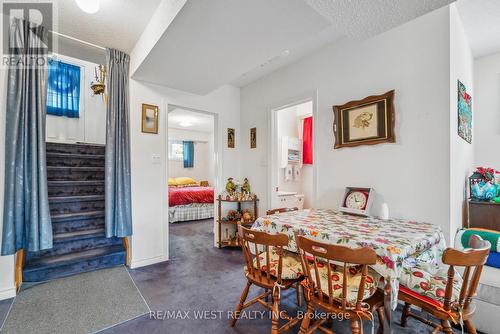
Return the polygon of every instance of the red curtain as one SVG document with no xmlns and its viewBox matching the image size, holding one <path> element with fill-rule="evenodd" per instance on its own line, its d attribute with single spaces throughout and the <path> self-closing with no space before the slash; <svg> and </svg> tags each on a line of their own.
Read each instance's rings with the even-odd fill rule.
<svg viewBox="0 0 500 334">
<path fill-rule="evenodd" d="M 303 164 L 313 164 L 313 117 L 309 117 L 304 119 L 303 124 Z"/>
</svg>

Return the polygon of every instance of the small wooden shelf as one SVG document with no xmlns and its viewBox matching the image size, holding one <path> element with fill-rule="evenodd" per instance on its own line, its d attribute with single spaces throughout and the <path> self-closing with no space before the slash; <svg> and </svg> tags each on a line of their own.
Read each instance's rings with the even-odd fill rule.
<svg viewBox="0 0 500 334">
<path fill-rule="evenodd" d="M 219 248 L 228 247 L 242 247 L 237 239 L 222 239 L 222 225 L 231 225 L 235 226 L 241 221 L 237 220 L 222 220 L 222 207 L 223 203 L 237 203 L 237 211 L 242 212 L 242 204 L 250 205 L 247 204 L 252 204 L 254 220 L 250 222 L 241 223 L 242 225 L 247 226 L 252 226 L 258 216 L 258 199 L 256 196 L 252 199 L 244 200 L 232 200 L 224 199 L 220 194 L 217 199 L 218 205 L 218 216 L 217 220 L 218 230 L 218 240 L 217 244 Z M 231 227 L 232 234 L 235 228 Z"/>
</svg>

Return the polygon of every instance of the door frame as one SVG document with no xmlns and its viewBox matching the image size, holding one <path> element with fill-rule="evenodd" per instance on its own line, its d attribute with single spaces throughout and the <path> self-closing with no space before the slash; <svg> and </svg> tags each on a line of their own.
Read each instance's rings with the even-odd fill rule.
<svg viewBox="0 0 500 334">
<path fill-rule="evenodd" d="M 166 109 L 167 111 L 167 117 L 165 117 L 166 126 L 165 165 L 165 179 L 163 183 L 167 185 L 164 189 L 164 195 L 163 197 L 166 204 L 164 207 L 164 224 L 166 224 L 166 230 L 169 232 L 163 234 L 167 237 L 164 242 L 167 247 L 167 254 L 170 254 L 169 250 L 170 242 L 170 232 L 168 196 L 168 184 L 169 170 L 168 166 L 169 158 L 169 146 L 168 142 L 169 138 L 169 131 L 168 114 L 177 109 L 181 109 L 193 112 L 213 116 L 213 134 L 212 138 L 213 142 L 213 155 L 214 183 L 213 187 L 215 192 L 218 192 L 222 183 L 221 179 L 222 175 L 220 171 L 220 155 L 221 149 L 220 145 L 221 141 L 219 137 L 219 114 L 205 110 L 188 107 L 182 105 L 171 103 L 167 103 Z M 213 224 L 214 240 L 214 244 L 217 237 L 216 234 L 215 224 Z M 214 219 L 216 219 L 216 213 L 215 196 L 214 199 Z"/>
<path fill-rule="evenodd" d="M 319 126 L 317 121 L 318 113 L 317 107 L 318 103 L 318 90 L 313 90 L 288 99 L 281 103 L 277 104 L 273 107 L 269 108 L 268 119 L 269 129 L 268 154 L 268 167 L 267 184 L 269 185 L 267 190 L 268 198 L 268 208 L 273 208 L 273 200 L 276 190 L 275 190 L 279 183 L 277 171 L 279 151 L 278 149 L 279 141 L 277 137 L 277 115 L 279 111 L 284 109 L 308 102 L 312 102 L 313 132 L 313 179 L 311 205 L 314 208 L 317 202 L 317 195 L 318 185 L 317 181 L 318 157 L 317 151 L 318 145 L 317 135 Z"/>
</svg>

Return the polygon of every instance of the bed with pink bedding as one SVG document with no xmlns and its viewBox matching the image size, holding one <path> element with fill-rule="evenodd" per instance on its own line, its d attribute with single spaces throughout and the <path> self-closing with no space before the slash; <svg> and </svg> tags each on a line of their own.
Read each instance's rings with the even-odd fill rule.
<svg viewBox="0 0 500 334">
<path fill-rule="evenodd" d="M 197 220 L 213 218 L 214 216 L 214 188 L 210 187 L 192 186 L 194 187 L 169 187 L 169 220 L 171 223 L 175 222 Z"/>
</svg>

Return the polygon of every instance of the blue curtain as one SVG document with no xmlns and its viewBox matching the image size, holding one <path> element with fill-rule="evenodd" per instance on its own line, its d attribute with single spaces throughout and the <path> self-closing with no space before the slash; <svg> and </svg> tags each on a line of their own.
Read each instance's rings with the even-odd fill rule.
<svg viewBox="0 0 500 334">
<path fill-rule="evenodd" d="M 193 168 L 194 166 L 194 145 L 193 141 L 183 141 L 183 154 L 184 168 Z"/>
<path fill-rule="evenodd" d="M 132 235 L 131 192 L 130 154 L 129 103 L 129 65 L 130 59 L 129 55 L 115 49 L 107 49 L 107 81 L 106 86 L 108 94 L 107 107 L 107 117 L 105 167 L 105 229 L 107 237 L 124 237 Z"/>
<path fill-rule="evenodd" d="M 2 244 L 1 255 L 10 255 L 21 249 L 28 251 L 36 251 L 52 248 L 53 241 L 52 228 L 48 199 L 45 140 L 45 131 L 47 84 L 47 70 L 39 60 L 47 60 L 47 52 L 42 46 L 48 41 L 48 32 L 45 28 L 20 19 L 14 19 L 10 29 L 10 45 L 16 46 L 16 54 L 12 55 L 14 60 L 8 70 L 5 140 L 5 181 Z M 27 67 L 23 64 L 32 64 Z"/>
<path fill-rule="evenodd" d="M 51 59 L 49 61 L 47 97 L 47 113 L 51 115 L 62 116 L 73 118 L 79 118 L 80 84 L 80 67 Z"/>
</svg>

